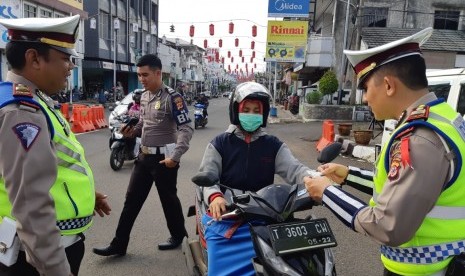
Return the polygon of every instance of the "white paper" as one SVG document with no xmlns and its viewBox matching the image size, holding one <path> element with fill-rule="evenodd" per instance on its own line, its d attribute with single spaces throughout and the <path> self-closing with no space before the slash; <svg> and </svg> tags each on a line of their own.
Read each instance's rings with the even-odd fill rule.
<svg viewBox="0 0 465 276">
<path fill-rule="evenodd" d="M 176 148 L 176 143 L 172 143 L 170 144 L 166 144 L 165 147 L 165 156 L 172 157 L 174 152 L 175 146 Z"/>
</svg>

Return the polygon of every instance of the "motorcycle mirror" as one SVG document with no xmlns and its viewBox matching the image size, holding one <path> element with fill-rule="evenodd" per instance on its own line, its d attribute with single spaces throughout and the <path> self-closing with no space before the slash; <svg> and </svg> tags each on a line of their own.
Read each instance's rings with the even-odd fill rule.
<svg viewBox="0 0 465 276">
<path fill-rule="evenodd" d="M 217 176 L 209 172 L 200 172 L 193 176 L 191 180 L 197 185 L 203 187 L 209 187 L 219 184 L 219 180 Z"/>
<path fill-rule="evenodd" d="M 113 106 L 109 106 L 109 111 L 113 111 L 114 109 L 114 107 Z"/>
<path fill-rule="evenodd" d="M 342 144 L 338 142 L 335 142 L 331 144 L 322 149 L 317 159 L 317 161 L 323 164 L 328 163 L 335 159 L 339 154 L 341 150 L 342 146 Z"/>
</svg>

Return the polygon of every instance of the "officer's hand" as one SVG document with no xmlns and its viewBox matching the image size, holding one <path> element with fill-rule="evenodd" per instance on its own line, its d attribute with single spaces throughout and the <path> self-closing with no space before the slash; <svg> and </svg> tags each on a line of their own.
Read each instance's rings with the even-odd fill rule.
<svg viewBox="0 0 465 276">
<path fill-rule="evenodd" d="M 98 192 L 95 192 L 95 201 L 94 216 L 96 212 L 102 217 L 104 217 L 106 213 L 106 215 L 110 215 L 111 208 L 110 207 L 106 199 L 108 196 Z"/>
<path fill-rule="evenodd" d="M 179 162 L 173 161 L 173 160 L 169 158 L 165 158 L 165 159 L 160 161 L 159 163 L 161 164 L 165 164 L 166 167 L 170 168 L 174 168 L 178 163 Z"/>
<path fill-rule="evenodd" d="M 347 166 L 342 165 L 334 163 L 328 163 L 318 167 L 318 171 L 320 171 L 322 175 L 326 176 L 335 182 L 339 184 L 341 184 L 347 177 L 349 170 Z"/>
<path fill-rule="evenodd" d="M 306 188 L 310 196 L 313 200 L 317 202 L 321 202 L 324 190 L 329 186 L 332 185 L 332 181 L 328 177 L 324 177 L 312 178 L 306 177 L 308 178 L 304 178 Z"/>
<path fill-rule="evenodd" d="M 211 214 L 214 219 L 222 220 L 221 219 L 221 217 L 222 213 L 226 212 L 226 201 L 222 196 L 218 196 L 210 203 L 209 208 Z"/>
<path fill-rule="evenodd" d="M 134 134 L 133 136 L 133 126 L 123 125 L 120 130 L 121 134 L 125 137 L 129 138 L 133 138 Z"/>
</svg>

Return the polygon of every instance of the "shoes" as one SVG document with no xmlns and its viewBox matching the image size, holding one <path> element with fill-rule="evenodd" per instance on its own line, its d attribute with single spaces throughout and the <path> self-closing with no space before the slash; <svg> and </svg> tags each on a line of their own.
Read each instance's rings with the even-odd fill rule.
<svg viewBox="0 0 465 276">
<path fill-rule="evenodd" d="M 174 249 L 180 246 L 182 242 L 183 238 L 179 239 L 176 239 L 172 237 L 170 237 L 166 242 L 162 243 L 159 244 L 158 247 L 159 250 L 167 250 Z"/>
<path fill-rule="evenodd" d="M 93 248 L 93 253 L 94 253 L 101 256 L 114 256 L 112 255 L 122 256 L 126 255 L 126 248 L 124 248 L 117 246 L 113 244 L 111 244 L 107 247 L 103 248 Z"/>
</svg>

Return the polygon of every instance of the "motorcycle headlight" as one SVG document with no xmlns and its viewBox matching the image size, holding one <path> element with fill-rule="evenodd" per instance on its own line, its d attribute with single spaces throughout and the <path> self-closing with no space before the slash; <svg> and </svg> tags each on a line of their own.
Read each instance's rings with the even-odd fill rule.
<svg viewBox="0 0 465 276">
<path fill-rule="evenodd" d="M 261 238 L 257 236 L 258 244 L 259 247 L 262 255 L 262 261 L 266 262 L 282 275 L 297 276 L 301 275 L 297 272 L 284 261 L 281 257 L 276 255 L 273 249 Z"/>
</svg>

